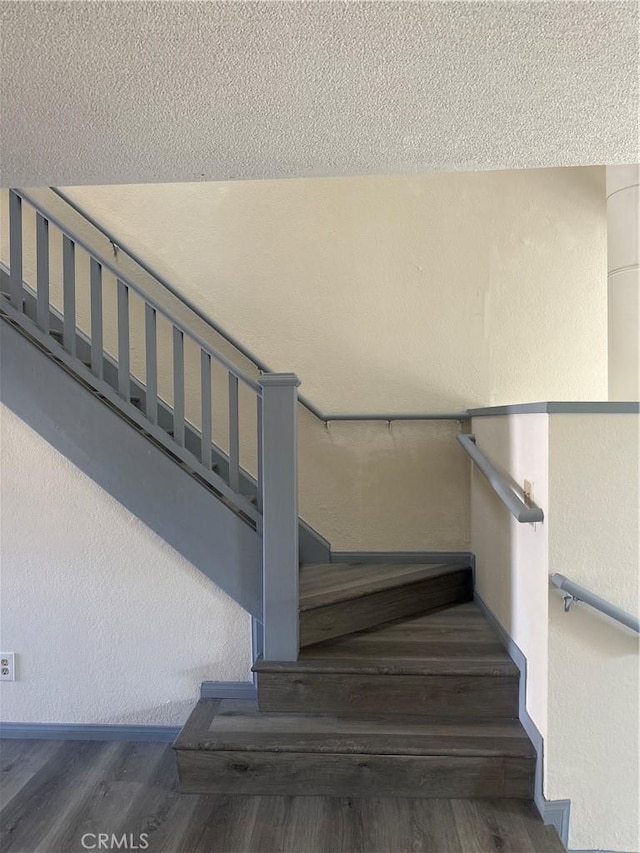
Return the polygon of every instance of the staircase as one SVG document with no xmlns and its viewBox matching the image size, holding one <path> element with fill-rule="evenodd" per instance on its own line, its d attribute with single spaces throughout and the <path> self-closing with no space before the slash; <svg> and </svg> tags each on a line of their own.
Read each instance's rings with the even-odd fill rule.
<svg viewBox="0 0 640 853">
<path fill-rule="evenodd" d="M 459 566 L 361 566 L 303 567 L 301 571 L 301 637 L 311 641 L 304 645 L 296 662 L 256 661 L 258 700 L 200 700 L 175 743 L 181 790 L 190 793 L 461 798 L 532 798 L 536 754 L 517 718 L 519 673 L 472 598 L 471 569 Z M 349 624 L 349 607 L 355 616 Z"/>
<path fill-rule="evenodd" d="M 0 317 L 2 321 L 3 401 L 250 612 L 262 626 L 265 653 L 254 663 L 258 701 L 200 700 L 175 744 L 182 791 L 236 794 L 531 798 L 536 755 L 517 719 L 519 673 L 473 600 L 473 575 L 469 562 L 420 564 L 390 557 L 387 563 L 333 562 L 329 543 L 298 517 L 296 473 L 297 378 L 291 374 L 250 374 L 221 346 L 220 335 L 164 285 L 120 256 L 112 241 L 50 190 L 9 192 L 10 266 L 0 270 Z M 23 281 L 23 207 L 35 214 L 35 282 Z M 61 244 L 61 281 L 56 295 L 49 269 L 55 234 Z M 162 347 L 170 352 L 170 395 L 160 393 Z M 186 415 L 195 400 L 196 415 Z M 197 356 L 188 362 L 190 346 Z"/>
</svg>

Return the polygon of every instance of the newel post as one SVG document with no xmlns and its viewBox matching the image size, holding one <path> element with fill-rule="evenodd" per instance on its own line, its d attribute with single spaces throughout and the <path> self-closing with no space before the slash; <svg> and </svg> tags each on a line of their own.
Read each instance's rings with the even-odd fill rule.
<svg viewBox="0 0 640 853">
<path fill-rule="evenodd" d="M 297 661 L 299 646 L 298 583 L 299 569 L 297 485 L 297 405 L 299 380 L 294 373 L 264 374 L 258 381 L 262 388 L 262 497 L 263 523 L 263 598 L 264 656 L 266 660 Z"/>
</svg>

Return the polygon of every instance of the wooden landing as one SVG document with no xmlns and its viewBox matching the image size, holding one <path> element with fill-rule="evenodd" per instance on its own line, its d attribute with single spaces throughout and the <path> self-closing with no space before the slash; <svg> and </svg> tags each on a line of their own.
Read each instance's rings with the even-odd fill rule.
<svg viewBox="0 0 640 853">
<path fill-rule="evenodd" d="M 323 564 L 302 566 L 300 572 L 300 643 L 302 647 L 369 628 L 383 623 L 472 599 L 472 573 L 467 563 L 453 564 Z"/>
<path fill-rule="evenodd" d="M 56 853 L 81 851 L 80 839 L 86 831 L 103 831 L 120 838 L 124 835 L 139 843 L 140 832 L 149 833 L 149 853 L 211 853 L 218 850 L 227 853 L 386 853 L 404 851 L 439 853 L 525 853 L 564 853 L 563 845 L 552 827 L 544 825 L 531 801 L 512 799 L 383 798 L 259 796 L 182 795 L 176 792 L 174 753 L 164 744 L 29 740 L 4 740 L 0 745 L 0 774 L 2 778 L 1 848 L 9 853 Z"/>
<path fill-rule="evenodd" d="M 250 700 L 200 700 L 175 745 L 182 791 L 195 793 L 260 794 L 318 796 L 469 797 L 504 797 L 527 798 L 532 795 L 535 753 L 518 721 L 482 720 L 471 724 L 401 715 L 373 715 L 347 719 L 332 715 L 290 715 L 261 713 Z"/>
</svg>

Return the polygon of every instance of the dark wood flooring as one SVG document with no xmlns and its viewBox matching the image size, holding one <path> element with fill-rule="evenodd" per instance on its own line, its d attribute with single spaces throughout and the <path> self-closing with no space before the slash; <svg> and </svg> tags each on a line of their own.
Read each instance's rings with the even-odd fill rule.
<svg viewBox="0 0 640 853">
<path fill-rule="evenodd" d="M 543 825 L 531 803 L 516 800 L 364 799 L 317 797 L 230 797 L 178 794 L 174 753 L 169 745 L 152 743 L 15 740 L 3 740 L 0 749 L 0 849 L 5 853 L 78 853 L 98 844 L 98 833 L 114 834 L 120 845 L 124 834 L 129 849 L 147 850 L 151 853 L 394 853 L 552 853 L 563 853 L 564 849 L 554 830 Z"/>
</svg>

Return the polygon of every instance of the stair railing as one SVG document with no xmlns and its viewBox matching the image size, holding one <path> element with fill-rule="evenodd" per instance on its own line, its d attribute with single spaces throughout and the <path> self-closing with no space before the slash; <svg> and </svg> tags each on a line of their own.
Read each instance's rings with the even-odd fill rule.
<svg viewBox="0 0 640 853">
<path fill-rule="evenodd" d="M 476 440 L 474 435 L 466 434 L 458 434 L 456 438 L 458 442 L 464 449 L 487 480 L 497 495 L 518 522 L 527 523 L 542 522 L 544 518 L 543 510 L 536 506 L 531 506 L 524 502 L 514 490 L 512 485 L 507 479 L 476 446 Z"/>
<path fill-rule="evenodd" d="M 640 618 L 625 611 L 582 586 L 572 581 L 562 574 L 554 573 L 549 576 L 551 585 L 564 592 L 564 611 L 569 612 L 573 603 L 583 602 L 612 619 L 620 623 L 636 633 L 640 633 Z"/>
<path fill-rule="evenodd" d="M 297 376 L 290 374 L 266 374 L 256 379 L 249 377 L 211 343 L 211 329 L 183 303 L 154 280 L 137 280 L 118 264 L 117 247 L 113 246 L 111 257 L 76 211 L 65 211 L 64 221 L 55 211 L 55 205 L 42 204 L 37 191 L 9 190 L 9 293 L 2 295 L 1 312 L 85 383 L 180 461 L 190 472 L 204 480 L 230 507 L 263 536 L 263 606 L 264 654 L 268 659 L 296 660 L 298 652 L 298 529 L 296 443 Z M 185 408 L 185 344 L 199 350 L 199 425 L 187 421 Z M 170 330 L 172 392 L 170 401 L 159 396 L 158 321 L 162 317 Z M 255 469 L 255 479 L 241 461 L 240 389 L 253 400 L 256 431 L 245 452 Z M 35 282 L 25 285 L 23 227 L 26 208 L 35 219 Z M 50 270 L 52 225 L 60 233 L 62 264 L 62 293 L 57 306 L 52 300 Z M 142 300 L 144 311 L 143 329 L 135 329 L 136 356 L 142 348 L 143 378 L 132 373 L 131 294 Z M 227 411 L 226 448 L 215 444 L 213 409 L 222 394 Z M 106 272 L 115 279 L 115 328 L 105 328 L 104 297 Z M 162 429 L 158 417 L 160 407 L 171 410 L 172 430 Z M 226 459 L 225 472 L 212 468 L 212 447 Z M 241 491 L 241 484 L 253 479 L 257 482 L 256 500 Z M 226 389 L 220 389 L 214 379 L 213 365 L 226 374 Z M 86 362 L 78 358 L 78 342 L 87 344 L 91 355 Z M 104 364 L 115 364 L 115 381 L 107 381 Z M 144 401 L 133 399 L 132 386 L 144 388 Z M 89 305 L 88 316 L 78 317 L 79 301 Z M 105 345 L 105 330 L 116 342 L 111 353 Z M 187 430 L 199 438 L 195 445 L 185 441 Z M 31 316 L 27 308 L 30 296 L 36 304 Z M 89 271 L 86 276 L 77 276 L 80 268 Z"/>
<path fill-rule="evenodd" d="M 64 201 L 66 205 L 80 215 L 105 236 L 150 276 L 157 280 L 167 291 L 173 293 L 199 317 L 203 320 L 251 364 L 264 373 L 272 373 L 271 368 L 245 345 L 215 322 L 213 318 L 202 312 L 198 306 L 190 302 L 184 294 L 178 294 L 169 281 L 152 268 L 119 238 L 109 232 L 103 224 L 98 222 L 76 201 L 60 188 L 52 187 L 51 191 Z M 464 422 L 470 419 L 469 411 L 408 413 L 323 413 L 309 400 L 299 393 L 299 403 L 326 425 L 331 422 L 344 421 L 348 422 L 365 421 L 369 422 L 426 421 L 450 420 Z"/>
</svg>

